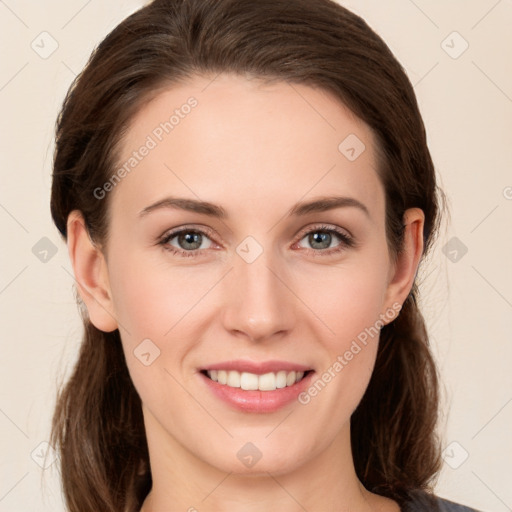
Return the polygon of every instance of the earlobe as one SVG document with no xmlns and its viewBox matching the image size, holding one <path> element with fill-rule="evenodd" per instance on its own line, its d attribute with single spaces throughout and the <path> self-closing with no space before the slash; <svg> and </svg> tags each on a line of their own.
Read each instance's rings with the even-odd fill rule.
<svg viewBox="0 0 512 512">
<path fill-rule="evenodd" d="M 67 238 L 68 250 L 79 293 L 87 308 L 89 318 L 93 325 L 98 329 L 105 332 L 111 332 L 119 327 L 115 318 L 108 276 L 108 271 L 104 254 L 95 246 L 91 240 L 82 215 L 77 209 L 69 214 L 67 222 Z"/>
<path fill-rule="evenodd" d="M 398 304 L 403 305 L 413 286 L 417 271 L 423 252 L 423 233 L 425 216 L 423 211 L 418 208 L 409 208 L 404 214 L 403 221 L 404 227 L 403 244 L 402 249 L 397 256 L 394 264 L 390 273 L 390 277 L 385 304 L 389 308 L 398 303 Z"/>
</svg>

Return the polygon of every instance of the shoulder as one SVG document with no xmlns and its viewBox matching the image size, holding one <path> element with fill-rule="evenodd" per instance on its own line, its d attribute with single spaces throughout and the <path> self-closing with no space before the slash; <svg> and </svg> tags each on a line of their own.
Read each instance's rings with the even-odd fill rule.
<svg viewBox="0 0 512 512">
<path fill-rule="evenodd" d="M 404 512 L 483 512 L 478 510 L 428 493 L 419 492 L 417 493 L 413 493 L 406 502 L 402 504 L 401 511 Z"/>
</svg>

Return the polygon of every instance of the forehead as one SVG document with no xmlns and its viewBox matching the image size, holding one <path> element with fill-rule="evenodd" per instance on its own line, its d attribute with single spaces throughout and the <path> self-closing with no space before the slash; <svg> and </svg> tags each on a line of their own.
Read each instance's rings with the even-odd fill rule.
<svg viewBox="0 0 512 512">
<path fill-rule="evenodd" d="M 113 189 L 114 202 L 128 210 L 141 209 L 167 195 L 199 198 L 223 205 L 228 212 L 254 214 L 254 209 L 280 205 L 284 208 L 306 197 L 337 194 L 353 196 L 368 204 L 369 209 L 383 208 L 383 190 L 376 171 L 376 158 L 373 132 L 334 96 L 324 90 L 300 84 L 281 82 L 269 83 L 236 75 L 221 74 L 216 77 L 197 76 L 184 83 L 162 90 L 135 115 L 121 143 L 116 170 L 124 169 L 123 176 Z"/>
</svg>

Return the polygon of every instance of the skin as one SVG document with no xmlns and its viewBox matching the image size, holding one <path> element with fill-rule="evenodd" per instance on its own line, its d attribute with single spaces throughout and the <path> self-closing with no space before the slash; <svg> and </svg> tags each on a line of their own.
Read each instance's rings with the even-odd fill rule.
<svg viewBox="0 0 512 512">
<path fill-rule="evenodd" d="M 422 252 L 423 212 L 415 208 L 405 212 L 404 251 L 393 260 L 385 236 L 384 190 L 376 171 L 375 141 L 372 131 L 333 96 L 320 89 L 282 82 L 266 84 L 259 80 L 224 74 L 217 77 L 198 77 L 162 91 L 137 113 L 121 145 L 120 166 L 172 112 L 193 95 L 199 103 L 110 193 L 110 233 L 104 248 L 90 242 L 80 212 L 72 212 L 68 220 L 68 248 L 80 292 L 94 326 L 107 332 L 119 328 L 130 374 L 142 401 L 154 486 L 143 507 L 143 512 L 236 510 L 242 512 L 267 510 L 296 511 L 399 511 L 398 503 L 367 491 L 356 477 L 350 446 L 350 417 L 363 396 L 374 366 L 379 341 L 375 337 L 306 406 L 295 402 L 276 412 L 260 414 L 236 411 L 210 393 L 196 373 L 201 366 L 231 359 L 284 360 L 307 365 L 322 375 L 363 331 L 394 306 L 403 303 L 410 291 Z M 184 226 L 208 230 L 196 257 L 183 257 L 167 251 L 157 240 L 167 231 Z M 222 206 L 229 216 L 222 220 L 199 213 L 164 207 L 140 217 L 142 209 L 170 195 L 208 201 Z M 298 217 L 286 216 L 295 203 L 331 195 L 353 197 L 366 206 L 368 214 L 355 207 L 343 207 Z M 308 231 L 317 232 L 322 224 L 349 232 L 356 246 L 346 248 L 333 233 L 328 251 L 340 246 L 342 250 L 328 255 L 306 235 Z M 350 134 L 355 134 L 367 147 L 355 161 L 349 161 L 337 147 Z M 133 354 L 137 346 L 148 337 L 160 349 L 160 356 L 147 367 Z M 236 247 L 249 235 L 264 249 L 261 255 L 250 264 L 237 254 Z M 245 468 L 236 455 L 247 442 L 255 444 L 263 456 L 253 467 Z M 167 244 L 185 252 L 189 246 L 175 237 Z"/>
</svg>

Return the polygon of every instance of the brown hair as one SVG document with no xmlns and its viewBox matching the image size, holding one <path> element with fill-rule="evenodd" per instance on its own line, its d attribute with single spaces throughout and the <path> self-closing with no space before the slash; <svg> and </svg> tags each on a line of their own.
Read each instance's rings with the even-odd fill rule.
<svg viewBox="0 0 512 512">
<path fill-rule="evenodd" d="M 196 74 L 236 73 L 268 80 L 280 80 L 323 88 L 336 96 L 374 131 L 378 145 L 379 175 L 385 190 L 388 247 L 395 257 L 401 248 L 404 210 L 417 206 L 425 212 L 424 247 L 428 251 L 438 227 L 438 190 L 424 127 L 410 80 L 383 40 L 359 17 L 330 0 L 156 0 L 125 19 L 97 46 L 84 70 L 70 87 L 57 121 L 51 204 L 52 218 L 65 239 L 67 218 L 72 209 L 82 211 L 91 239 L 102 244 L 108 237 L 108 197 L 98 201 L 93 192 L 113 175 L 120 141 L 137 110 L 160 90 Z M 97 510 L 112 512 L 139 510 L 152 484 L 140 399 L 128 374 L 118 330 L 107 334 L 95 328 L 84 313 L 85 332 L 76 366 L 66 386 L 60 391 L 53 419 L 51 441 L 60 452 L 63 488 L 70 512 Z M 351 419 L 352 447 L 357 476 L 367 489 L 405 503 L 407 497 L 419 491 L 432 493 L 432 482 L 441 467 L 440 444 L 435 432 L 438 412 L 438 378 L 422 316 L 416 303 L 417 289 L 415 284 L 396 320 L 382 328 L 375 368 L 369 386 Z"/>
</svg>

